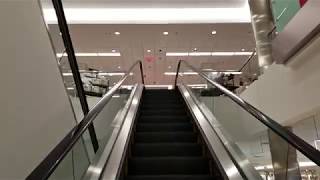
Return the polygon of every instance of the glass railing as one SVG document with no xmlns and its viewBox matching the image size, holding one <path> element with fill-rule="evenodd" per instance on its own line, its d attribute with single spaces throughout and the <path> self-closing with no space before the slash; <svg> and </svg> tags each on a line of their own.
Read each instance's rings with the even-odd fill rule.
<svg viewBox="0 0 320 180">
<path fill-rule="evenodd" d="M 139 82 L 144 83 L 142 74 L 142 66 L 141 61 L 136 61 L 124 75 L 94 106 L 86 116 L 84 116 L 77 126 L 72 129 L 64 138 L 32 172 L 27 178 L 29 180 L 39 179 L 62 180 L 78 180 L 83 178 L 92 162 L 101 156 L 101 152 L 110 141 L 110 140 L 115 128 L 119 128 L 119 121 L 123 120 L 128 109 L 127 105 L 130 101 L 133 91 Z M 86 145 L 91 143 L 91 139 L 87 132 L 88 126 L 92 123 L 94 124 L 99 145 L 97 153 L 90 149 Z"/>
<path fill-rule="evenodd" d="M 217 131 L 222 132 L 224 136 L 229 138 L 233 143 L 249 161 L 254 168 L 259 172 L 262 178 L 270 180 L 275 179 L 295 179 L 316 180 L 320 179 L 320 170 L 319 166 L 320 160 L 320 151 L 317 151 L 315 142 L 306 137 L 299 137 L 298 128 L 296 125 L 288 126 L 282 126 L 240 98 L 236 95 L 208 77 L 206 73 L 199 72 L 196 68 L 183 61 L 181 62 L 177 83 L 186 85 L 197 101 L 208 109 L 216 119 L 220 125 L 212 127 Z M 198 77 L 186 78 L 184 72 L 198 74 Z M 229 152 L 236 152 L 231 146 L 225 146 Z"/>
</svg>

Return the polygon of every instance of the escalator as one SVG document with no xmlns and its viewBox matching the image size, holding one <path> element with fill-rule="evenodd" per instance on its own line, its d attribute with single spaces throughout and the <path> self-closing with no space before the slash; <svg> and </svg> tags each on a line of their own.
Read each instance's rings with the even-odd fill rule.
<svg viewBox="0 0 320 180">
<path fill-rule="evenodd" d="M 199 180 L 222 179 L 220 173 L 207 148 L 192 117 L 188 111 L 179 93 L 173 90 L 145 90 L 141 103 L 140 114 L 135 125 L 134 131 L 129 153 L 127 156 L 128 162 L 126 170 L 124 173 L 125 180 L 164 180 L 168 179 L 173 180 Z"/>
<path fill-rule="evenodd" d="M 126 73 L 83 118 L 52 150 L 33 170 L 25 179 L 30 180 L 172 180 L 247 180 L 258 180 L 273 179 L 277 180 L 296 179 L 305 179 L 303 172 L 312 168 L 315 175 L 309 176 L 312 180 L 320 178 L 320 152 L 308 143 L 218 83 L 212 80 L 205 74 L 184 61 L 179 61 L 175 82 L 175 90 L 151 90 L 145 88 L 141 61 L 136 61 Z M 184 81 L 184 76 L 179 76 L 181 62 L 185 65 L 184 69 L 189 69 L 197 73 L 202 81 L 220 90 L 223 95 L 218 97 L 202 96 L 200 91 L 188 87 L 188 83 Z M 97 152 L 90 153 L 90 139 L 85 136 L 91 123 L 99 130 Z M 252 156 L 251 149 L 251 144 L 257 144 L 265 147 L 263 152 L 259 151 L 259 156 Z M 269 134 L 270 140 L 266 139 L 264 144 L 256 143 L 255 138 L 263 137 L 263 133 Z M 131 74 L 138 75 L 129 89 L 126 81 Z M 107 122 L 100 127 L 95 123 L 102 123 L 98 121 Z M 271 138 L 276 142 L 275 146 L 270 145 Z M 140 67 L 140 74 L 135 71 L 135 67 Z M 122 95 L 124 87 L 129 91 Z M 115 109 L 114 102 L 121 103 Z M 110 113 L 116 115 L 111 117 L 107 118 Z M 116 101 L 112 101 L 113 98 L 121 98 Z M 141 78 L 141 83 L 136 79 Z"/>
</svg>

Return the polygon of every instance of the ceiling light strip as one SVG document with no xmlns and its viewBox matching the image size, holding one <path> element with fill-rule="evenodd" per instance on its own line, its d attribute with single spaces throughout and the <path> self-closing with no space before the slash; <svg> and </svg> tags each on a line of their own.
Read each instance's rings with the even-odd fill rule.
<svg viewBox="0 0 320 180">
<path fill-rule="evenodd" d="M 166 56 L 179 56 L 177 57 L 186 56 L 248 56 L 252 55 L 252 52 L 168 52 L 167 51 Z"/>
<path fill-rule="evenodd" d="M 164 24 L 207 23 L 251 23 L 250 10 L 247 2 L 242 7 L 236 8 L 93 8 L 64 8 L 66 18 L 69 24 Z M 52 24 L 57 24 L 57 18 L 53 8 L 45 8 L 43 11 L 44 17 L 47 23 Z"/>
<path fill-rule="evenodd" d="M 106 53 L 102 52 L 104 53 L 76 53 L 74 54 L 78 57 L 118 57 L 122 55 L 118 52 L 109 52 L 111 53 L 107 52 Z M 61 58 L 63 55 L 64 57 L 69 56 L 66 53 L 62 54 L 63 53 L 58 53 L 55 55 L 59 58 Z"/>
</svg>

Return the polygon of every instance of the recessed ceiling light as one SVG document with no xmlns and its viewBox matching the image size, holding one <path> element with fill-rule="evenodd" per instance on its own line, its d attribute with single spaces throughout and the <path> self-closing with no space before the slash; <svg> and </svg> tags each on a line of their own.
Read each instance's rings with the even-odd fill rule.
<svg viewBox="0 0 320 180">
<path fill-rule="evenodd" d="M 168 69 L 171 69 L 173 67 L 169 66 L 168 65 Z"/>
<path fill-rule="evenodd" d="M 115 35 L 120 35 L 122 33 L 118 32 L 114 32 Z"/>
<path fill-rule="evenodd" d="M 198 51 L 198 49 L 196 48 L 194 48 L 193 51 Z"/>
<path fill-rule="evenodd" d="M 115 53 L 117 51 L 114 49 L 112 49 L 112 52 Z"/>
<path fill-rule="evenodd" d="M 169 33 L 170 32 L 165 32 L 167 31 L 163 32 L 163 35 L 168 35 Z"/>
<path fill-rule="evenodd" d="M 147 52 L 150 53 L 151 51 L 152 50 L 148 49 Z"/>
<path fill-rule="evenodd" d="M 214 30 L 210 33 L 213 35 L 216 35 L 217 33 L 218 32 Z"/>
<path fill-rule="evenodd" d="M 118 66 L 118 69 L 121 69 L 121 66 Z"/>
<path fill-rule="evenodd" d="M 244 49 L 243 47 L 241 50 L 242 52 L 246 50 Z"/>
</svg>

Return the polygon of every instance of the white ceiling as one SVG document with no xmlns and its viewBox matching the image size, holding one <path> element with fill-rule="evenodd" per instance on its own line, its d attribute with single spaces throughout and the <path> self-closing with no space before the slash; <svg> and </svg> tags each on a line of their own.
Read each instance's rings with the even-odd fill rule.
<svg viewBox="0 0 320 180">
<path fill-rule="evenodd" d="M 132 63 L 138 60 L 143 60 L 143 64 L 145 71 L 147 84 L 171 84 L 173 81 L 173 76 L 167 76 L 162 73 L 175 71 L 178 60 L 183 59 L 200 68 L 209 68 L 217 70 L 238 70 L 249 56 L 226 56 L 216 57 L 212 56 L 190 57 L 167 57 L 165 52 L 175 52 L 173 51 L 186 52 L 191 51 L 196 47 L 199 52 L 228 51 L 241 51 L 242 47 L 248 51 L 252 51 L 255 46 L 251 25 L 247 23 L 237 23 L 235 24 L 190 24 L 168 25 L 71 25 L 69 26 L 75 51 L 88 53 L 109 52 L 114 49 L 121 53 L 121 57 L 78 57 L 79 63 L 88 67 L 97 69 L 108 72 L 113 71 L 124 71 L 128 69 Z M 62 52 L 64 48 L 57 25 L 50 25 L 50 33 L 58 54 Z M 170 32 L 167 37 L 161 33 L 165 31 Z M 145 60 L 148 56 L 154 60 L 150 62 Z M 216 36 L 211 34 L 212 30 L 217 30 Z M 120 32 L 120 35 L 113 35 L 116 31 Z M 151 49 L 151 54 L 146 51 Z"/>
<path fill-rule="evenodd" d="M 63 3 L 66 16 L 69 24 L 175 24 L 179 23 L 183 24 L 190 23 L 247 23 L 251 21 L 249 7 L 247 0 L 191 0 L 143 0 L 89 0 L 64 0 Z M 52 23 L 56 23 L 56 18 L 55 13 L 49 0 L 42 0 L 44 9 L 44 16 L 47 22 Z"/>
<path fill-rule="evenodd" d="M 89 0 L 91 1 L 85 0 L 63 0 L 63 4 L 65 8 L 103 8 L 107 7 L 120 8 L 144 8 L 148 7 L 167 8 L 167 7 L 172 8 L 176 7 L 179 8 L 185 8 L 189 7 L 194 8 L 204 7 L 205 8 L 241 8 L 247 5 L 248 0 Z M 45 8 L 48 8 L 52 7 L 51 0 L 40 0 Z"/>
</svg>

